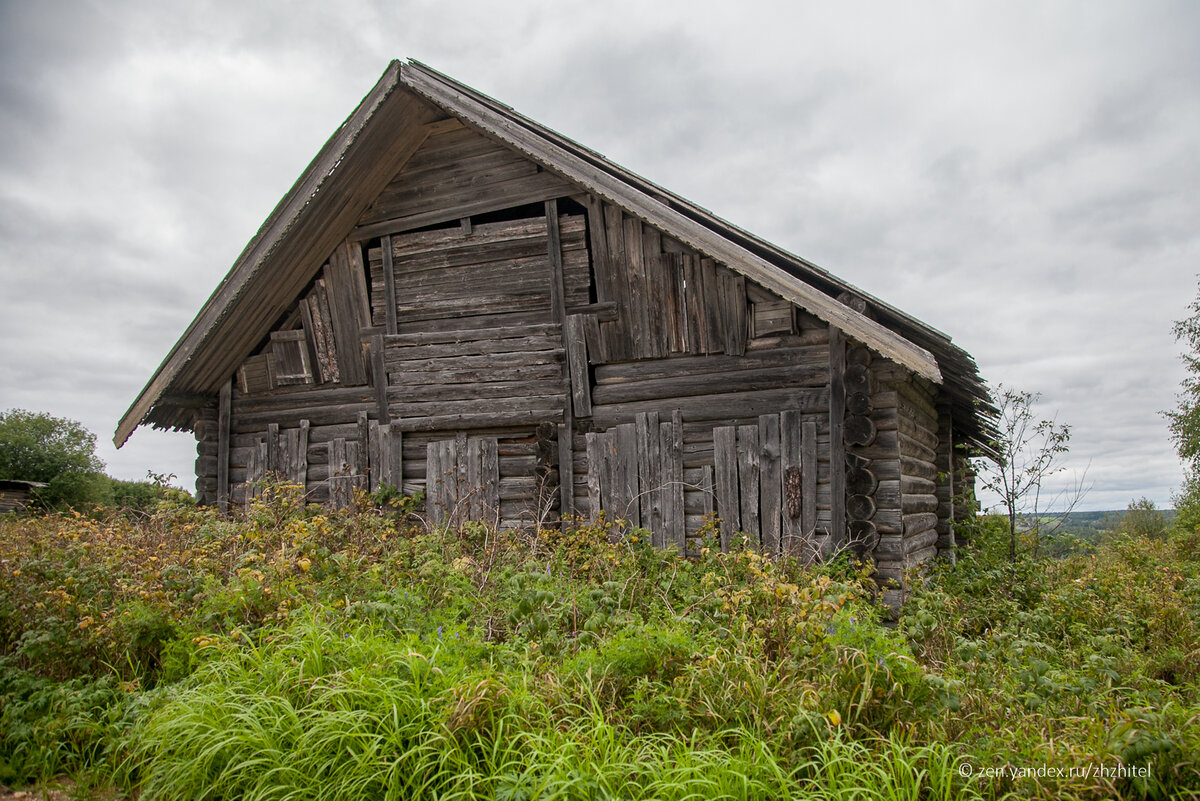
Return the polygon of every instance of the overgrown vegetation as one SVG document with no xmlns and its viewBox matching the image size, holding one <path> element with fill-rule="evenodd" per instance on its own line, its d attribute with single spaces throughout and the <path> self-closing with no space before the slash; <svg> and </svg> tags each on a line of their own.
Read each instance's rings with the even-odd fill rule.
<svg viewBox="0 0 1200 801">
<path fill-rule="evenodd" d="M 648 546 L 638 533 L 614 543 L 604 523 L 543 532 L 498 532 L 472 523 L 460 531 L 428 531 L 402 510 L 404 500 L 337 513 L 303 504 L 294 488 L 274 487 L 236 520 L 165 501 L 149 516 L 60 514 L 0 520 L 0 782 L 21 783 L 64 774 L 147 798 L 867 798 L 1200 796 L 1200 709 L 1196 646 L 1200 617 L 1200 542 L 1194 532 L 1152 539 L 1122 534 L 1095 553 L 1057 560 L 1007 559 L 1007 527 L 985 522 L 954 572 L 939 575 L 915 597 L 896 626 L 882 625 L 868 574 L 843 562 L 818 570 L 744 551 L 689 559 Z"/>
</svg>

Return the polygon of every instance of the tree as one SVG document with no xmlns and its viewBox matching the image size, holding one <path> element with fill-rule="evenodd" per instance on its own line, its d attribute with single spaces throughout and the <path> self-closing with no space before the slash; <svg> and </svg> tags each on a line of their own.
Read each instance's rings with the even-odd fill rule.
<svg viewBox="0 0 1200 801">
<path fill-rule="evenodd" d="M 0 415 L 0 479 L 13 479 L 43 482 L 49 486 L 37 494 L 37 501 L 44 506 L 82 504 L 93 500 L 104 479 L 102 463 L 95 454 L 96 437 L 76 421 L 13 408 Z"/>
<path fill-rule="evenodd" d="M 1173 332 L 1177 341 L 1185 343 L 1187 351 L 1181 355 L 1188 375 L 1182 380 L 1177 410 L 1165 412 L 1171 437 L 1179 455 L 1185 462 L 1185 480 L 1178 493 L 1172 497 L 1179 514 L 1175 524 L 1192 528 L 1200 524 L 1200 296 L 1187 307 L 1191 315 L 1174 323 Z"/>
<path fill-rule="evenodd" d="M 1156 507 L 1152 500 L 1144 497 L 1130 502 L 1121 523 L 1121 531 L 1136 537 L 1156 538 L 1161 536 L 1166 528 L 1165 516 Z"/>
<path fill-rule="evenodd" d="M 1060 526 L 1083 495 L 1082 485 L 1077 483 L 1073 492 L 1057 492 L 1048 504 L 1042 500 L 1043 487 L 1049 477 L 1065 469 L 1061 464 L 1060 457 L 1069 451 L 1070 427 L 1055 420 L 1035 419 L 1034 407 L 1041 395 L 1007 388 L 1002 385 L 998 387 L 999 435 L 993 445 L 996 459 L 983 463 L 979 473 L 982 487 L 1000 497 L 1002 509 L 1008 520 L 1009 558 L 1015 562 L 1020 524 L 1026 524 L 1033 540 L 1036 557 L 1042 535 L 1051 533 Z M 1048 524 L 1042 518 L 1042 513 L 1047 506 L 1063 507 Z"/>
</svg>

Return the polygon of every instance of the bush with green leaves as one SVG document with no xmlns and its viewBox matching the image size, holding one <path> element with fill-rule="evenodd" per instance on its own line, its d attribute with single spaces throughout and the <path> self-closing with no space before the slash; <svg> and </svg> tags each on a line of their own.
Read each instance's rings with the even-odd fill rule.
<svg viewBox="0 0 1200 801">
<path fill-rule="evenodd" d="M 34 499 L 39 505 L 49 507 L 91 504 L 100 501 L 106 488 L 102 463 L 95 454 L 96 436 L 76 421 L 18 409 L 11 409 L 0 414 L 0 479 L 12 479 L 44 483 L 48 486 L 35 492 Z"/>
</svg>

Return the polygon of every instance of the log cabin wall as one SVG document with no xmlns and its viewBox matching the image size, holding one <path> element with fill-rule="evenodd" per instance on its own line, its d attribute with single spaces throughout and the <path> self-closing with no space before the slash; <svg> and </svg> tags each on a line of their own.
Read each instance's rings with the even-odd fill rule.
<svg viewBox="0 0 1200 801">
<path fill-rule="evenodd" d="M 613 518 L 653 530 L 655 544 L 671 544 L 694 553 L 706 516 L 719 517 L 719 547 L 733 547 L 740 532 L 755 549 L 811 555 L 825 548 L 836 511 L 831 487 L 830 404 L 831 335 L 828 326 L 643 222 L 593 197 L 586 197 L 587 231 L 592 264 L 594 308 L 568 316 L 568 359 L 571 364 L 574 435 L 562 454 L 571 491 L 562 495 L 575 513 L 592 519 L 600 506 Z"/>
<path fill-rule="evenodd" d="M 217 501 L 217 460 L 219 444 L 218 425 L 218 410 L 215 403 L 197 411 L 193 421 L 193 431 L 197 444 L 197 458 L 194 465 L 196 477 L 196 500 L 199 505 L 214 505 Z"/>
<path fill-rule="evenodd" d="M 939 423 L 943 423 L 935 405 L 936 389 L 928 382 L 885 360 L 877 360 L 872 366 L 871 418 L 875 428 L 874 440 L 869 447 L 849 447 L 850 457 L 871 472 L 877 483 L 873 498 L 870 537 L 874 537 L 873 555 L 878 579 L 884 587 L 884 601 L 895 608 L 903 599 L 902 586 L 905 573 L 937 556 L 947 523 L 938 514 L 943 510 L 944 476 L 940 476 L 938 467 L 941 450 Z M 853 511 L 855 503 L 852 495 L 848 502 Z M 853 486 L 858 482 L 852 478 L 848 482 Z"/>
</svg>

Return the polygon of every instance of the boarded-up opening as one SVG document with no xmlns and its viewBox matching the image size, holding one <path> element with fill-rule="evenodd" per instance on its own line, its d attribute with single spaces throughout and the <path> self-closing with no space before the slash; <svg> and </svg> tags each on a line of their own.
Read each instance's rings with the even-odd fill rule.
<svg viewBox="0 0 1200 801">
<path fill-rule="evenodd" d="M 627 528 L 645 528 L 651 530 L 653 544 L 661 547 L 673 544 L 682 552 L 685 547 L 685 524 L 683 458 L 683 433 L 681 417 L 676 411 L 671 421 L 661 422 L 657 412 L 639 413 L 633 423 L 621 424 L 607 432 L 587 434 L 589 509 L 604 509 L 610 521 L 623 521 Z"/>
<path fill-rule="evenodd" d="M 433 525 L 455 527 L 468 520 L 478 520 L 497 524 L 499 512 L 499 466 L 498 441 L 496 437 L 468 437 L 461 433 L 457 438 L 430 442 L 427 447 L 426 480 L 426 508 Z"/>
<path fill-rule="evenodd" d="M 802 420 L 800 412 L 787 411 L 777 414 L 760 416 L 757 425 L 721 426 L 713 428 L 714 486 L 717 514 L 722 522 L 720 532 L 722 551 L 737 544 L 739 532 L 745 536 L 748 546 L 775 555 L 786 554 L 808 559 L 815 555 L 818 467 L 816 422 Z"/>
</svg>

